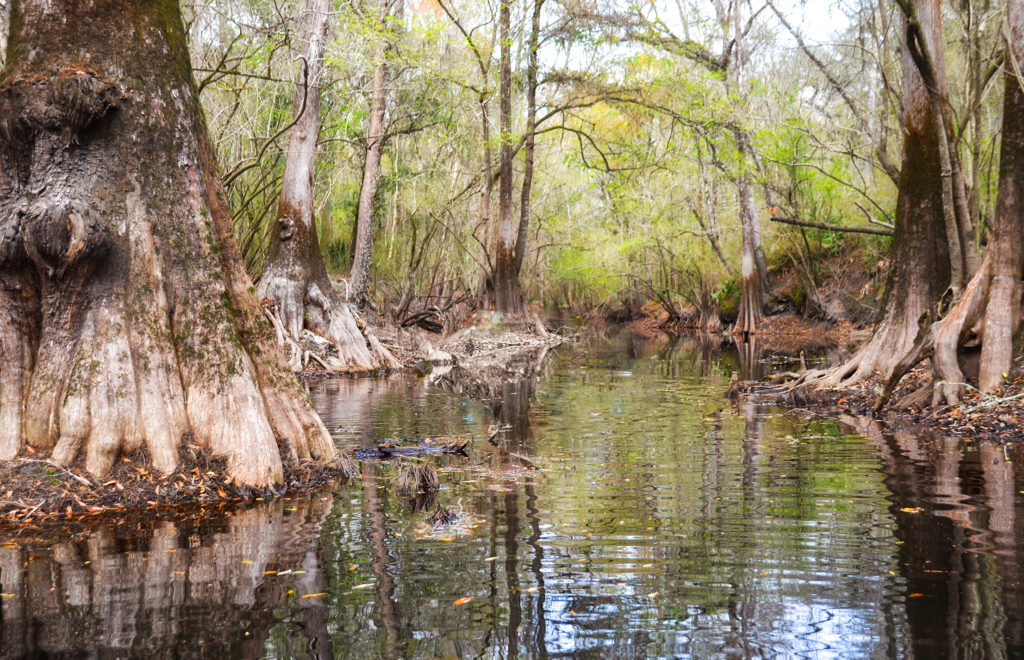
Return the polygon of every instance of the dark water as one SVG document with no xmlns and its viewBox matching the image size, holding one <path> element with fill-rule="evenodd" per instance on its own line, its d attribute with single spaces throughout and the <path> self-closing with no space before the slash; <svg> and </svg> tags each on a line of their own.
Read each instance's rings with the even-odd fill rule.
<svg viewBox="0 0 1024 660">
<path fill-rule="evenodd" d="M 128 657 L 810 657 L 1023 657 L 1024 594 L 1021 579 L 1023 456 L 986 444 L 889 431 L 864 420 L 814 421 L 745 402 L 734 408 L 722 396 L 730 371 L 757 358 L 689 340 L 671 345 L 622 337 L 593 345 L 562 347 L 519 382 L 479 384 L 452 373 L 439 379 L 450 392 L 415 378 L 327 381 L 310 386 L 316 404 L 345 447 L 365 445 L 377 437 L 473 435 L 470 458 L 432 457 L 443 486 L 437 500 L 461 515 L 456 525 L 435 530 L 424 523 L 425 512 L 392 494 L 400 463 L 363 463 L 353 482 L 333 492 L 269 503 L 228 515 L 181 512 L 164 520 L 128 522 L 64 538 L 10 538 L 0 544 L 0 655 Z M 484 439 L 490 423 L 504 425 L 492 445 Z"/>
</svg>

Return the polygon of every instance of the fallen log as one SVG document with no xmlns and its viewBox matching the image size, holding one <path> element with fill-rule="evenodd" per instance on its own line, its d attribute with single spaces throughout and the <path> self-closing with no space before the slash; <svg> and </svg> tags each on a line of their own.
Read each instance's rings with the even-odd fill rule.
<svg viewBox="0 0 1024 660">
<path fill-rule="evenodd" d="M 466 449 L 470 441 L 465 439 L 447 439 L 427 438 L 391 439 L 381 439 L 375 447 L 354 449 L 353 453 L 356 460 L 384 460 L 396 457 L 414 457 L 432 454 L 450 454 L 467 456 Z"/>
<path fill-rule="evenodd" d="M 801 220 L 776 216 L 771 216 L 769 221 L 803 227 L 821 229 L 839 232 L 856 233 L 885 236 L 894 236 L 893 231 L 888 229 L 876 229 L 871 227 L 834 225 L 818 222 Z"/>
</svg>

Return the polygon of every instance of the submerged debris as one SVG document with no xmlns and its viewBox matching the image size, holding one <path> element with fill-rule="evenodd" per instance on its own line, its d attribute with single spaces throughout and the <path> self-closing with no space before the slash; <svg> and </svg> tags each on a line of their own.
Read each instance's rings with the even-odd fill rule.
<svg viewBox="0 0 1024 660">
<path fill-rule="evenodd" d="M 470 443 L 470 439 L 458 438 L 428 438 L 388 439 L 381 439 L 375 447 L 355 449 L 353 453 L 355 458 L 359 460 L 381 460 L 399 456 L 411 457 L 429 454 L 452 454 L 466 456 L 466 448 Z"/>
<path fill-rule="evenodd" d="M 396 484 L 396 493 L 400 496 L 410 496 L 419 493 L 437 492 L 439 485 L 439 479 L 436 469 L 430 464 L 413 464 L 403 469 L 399 474 Z"/>
<path fill-rule="evenodd" d="M 436 527 L 451 525 L 457 523 L 459 515 L 442 505 L 438 505 L 436 509 L 426 518 L 426 522 Z"/>
</svg>

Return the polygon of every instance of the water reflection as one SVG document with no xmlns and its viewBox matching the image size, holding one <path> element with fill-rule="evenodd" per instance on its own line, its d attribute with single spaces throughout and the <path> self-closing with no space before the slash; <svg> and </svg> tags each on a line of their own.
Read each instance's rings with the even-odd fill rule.
<svg viewBox="0 0 1024 660">
<path fill-rule="evenodd" d="M 868 438 L 884 461 L 884 469 L 894 496 L 891 511 L 897 523 L 901 575 L 905 581 L 907 619 L 913 632 L 915 654 L 925 657 L 1018 657 L 1024 650 L 1024 632 L 1021 615 L 1024 597 L 1020 560 L 1018 481 L 1014 472 L 1010 449 L 990 442 L 975 443 L 956 438 L 923 436 L 905 432 L 887 432 L 875 420 L 847 417 L 842 421 Z"/>
<path fill-rule="evenodd" d="M 103 652 L 113 655 L 268 657 L 765 657 L 1019 657 L 1024 655 L 1021 572 L 1021 478 L 1013 467 L 1020 457 L 993 445 L 889 431 L 871 420 L 809 421 L 741 400 L 735 407 L 721 396 L 731 372 L 763 361 L 696 338 L 680 343 L 622 338 L 594 347 L 562 347 L 537 366 L 474 382 L 472 373 L 448 375 L 437 386 L 416 378 L 330 380 L 310 386 L 314 399 L 342 446 L 365 446 L 380 437 L 472 435 L 469 457 L 431 456 L 443 483 L 436 499 L 459 513 L 459 524 L 436 529 L 424 523 L 425 510 L 393 496 L 397 462 L 365 461 L 353 482 L 333 494 L 268 504 L 219 519 L 186 518 L 96 530 L 59 543 L 19 541 L 0 549 L 4 650 L 9 655 Z"/>
<path fill-rule="evenodd" d="M 297 652 L 315 657 L 332 656 L 331 639 L 327 631 L 329 614 L 321 599 L 300 597 L 324 592 L 324 578 L 319 547 L 320 527 L 334 500 L 330 495 L 316 495 L 298 501 L 278 502 L 226 515 L 193 515 L 100 528 L 76 538 L 57 542 L 7 540 L 0 549 L 0 585 L 3 591 L 1 640 L 4 657 L 82 654 L 101 651 L 112 656 L 191 657 L 200 656 L 259 657 L 277 618 L 274 610 L 291 602 Z"/>
</svg>

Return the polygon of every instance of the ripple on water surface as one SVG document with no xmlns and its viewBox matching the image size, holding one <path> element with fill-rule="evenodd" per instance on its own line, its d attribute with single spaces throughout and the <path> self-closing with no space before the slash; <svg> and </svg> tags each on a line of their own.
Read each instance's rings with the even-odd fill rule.
<svg viewBox="0 0 1024 660">
<path fill-rule="evenodd" d="M 495 386 L 440 389 L 417 377 L 329 380 L 309 385 L 315 404 L 343 447 L 356 448 L 384 437 L 473 436 L 468 458 L 429 456 L 443 483 L 436 501 L 459 514 L 457 524 L 434 529 L 423 520 L 434 503 L 394 497 L 398 463 L 364 461 L 352 481 L 335 492 L 269 503 L 234 513 L 105 526 L 72 539 L 13 541 L 0 547 L 4 650 L 19 655 L 73 655 L 105 649 L 117 654 L 220 655 L 226 657 L 369 657 L 929 657 L 1012 657 L 1024 654 L 1021 481 L 1010 453 L 986 445 L 892 433 L 866 420 L 810 421 L 745 401 L 734 407 L 721 396 L 738 356 L 706 342 L 661 344 L 620 337 L 602 344 L 563 347 L 527 380 Z M 493 444 L 484 440 L 492 423 L 502 428 Z"/>
</svg>

